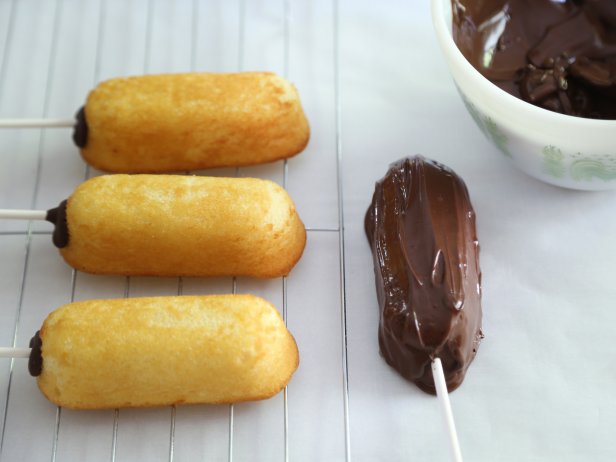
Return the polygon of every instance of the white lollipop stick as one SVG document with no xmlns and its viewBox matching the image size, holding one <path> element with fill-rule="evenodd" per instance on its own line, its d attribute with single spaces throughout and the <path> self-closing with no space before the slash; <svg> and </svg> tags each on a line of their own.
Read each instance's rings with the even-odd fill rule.
<svg viewBox="0 0 616 462">
<path fill-rule="evenodd" d="M 69 127 L 70 128 L 74 127 L 76 123 L 75 119 L 61 119 L 39 118 L 31 118 L 29 119 L 0 119 L 0 128 L 65 128 Z"/>
<path fill-rule="evenodd" d="M 30 210 L 8 209 L 0 209 L 0 219 L 8 219 L 31 220 L 46 220 L 47 215 L 47 211 L 41 210 Z"/>
<path fill-rule="evenodd" d="M 432 372 L 438 399 L 439 401 L 442 415 L 447 428 L 452 458 L 456 462 L 461 462 L 463 461 L 458 439 L 454 421 L 444 374 L 441 362 L 439 358 L 435 358 L 432 362 Z"/>
<path fill-rule="evenodd" d="M 31 348 L 27 348 L 5 347 L 0 347 L 0 358 L 29 358 L 31 350 Z"/>
</svg>

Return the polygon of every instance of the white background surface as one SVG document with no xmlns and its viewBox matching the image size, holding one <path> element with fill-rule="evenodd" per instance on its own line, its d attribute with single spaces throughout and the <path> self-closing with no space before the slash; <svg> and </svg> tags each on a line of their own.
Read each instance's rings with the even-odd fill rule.
<svg viewBox="0 0 616 462">
<path fill-rule="evenodd" d="M 298 86 L 313 131 L 308 149 L 288 163 L 287 187 L 309 231 L 306 253 L 287 280 L 286 318 L 300 348 L 301 364 L 287 390 L 288 432 L 284 434 L 284 394 L 264 402 L 227 406 L 206 406 L 98 412 L 59 410 L 41 396 L 23 361 L 0 360 L 0 461 L 96 461 L 111 460 L 272 461 L 288 459 L 294 461 L 426 461 L 449 460 L 436 400 L 400 378 L 379 356 L 376 335 L 378 317 L 370 251 L 363 232 L 363 216 L 371 198 L 374 182 L 384 174 L 389 163 L 416 152 L 448 164 L 466 180 L 478 217 L 478 233 L 482 248 L 484 327 L 486 337 L 462 387 L 450 396 L 466 461 L 607 461 L 616 459 L 616 402 L 612 396 L 616 383 L 616 274 L 613 263 L 616 251 L 614 193 L 580 193 L 544 185 L 513 170 L 481 134 L 463 108 L 437 48 L 426 0 L 376 2 L 360 1 L 144 1 L 97 0 L 18 1 L 0 0 L 0 117 L 71 117 L 93 85 L 106 78 L 147 72 L 271 70 L 287 76 Z M 120 278 L 72 274 L 50 242 L 50 227 L 47 223 L 0 222 L 0 344 L 24 346 L 50 311 L 72 300 L 148 295 L 231 292 L 232 280 Z M 51 208 L 67 196 L 86 177 L 100 173 L 86 168 L 66 129 L 49 130 L 5 130 L 0 133 L 0 208 Z M 237 291 L 261 294 L 283 310 L 283 282 L 239 279 Z M 285 180 L 282 162 L 238 171 L 240 175 Z M 339 221 L 338 186 L 343 190 L 343 213 Z M 213 174 L 234 175 L 233 168 Z M 338 252 L 344 236 L 344 259 Z"/>
</svg>

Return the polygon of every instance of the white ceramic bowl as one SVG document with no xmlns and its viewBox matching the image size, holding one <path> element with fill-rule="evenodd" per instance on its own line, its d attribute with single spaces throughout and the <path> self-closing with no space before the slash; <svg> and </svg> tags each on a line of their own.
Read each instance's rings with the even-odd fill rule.
<svg viewBox="0 0 616 462">
<path fill-rule="evenodd" d="M 431 0 L 433 21 L 439 42 L 458 90 L 470 114 L 486 137 L 518 168 L 530 175 L 548 183 L 574 189 L 593 190 L 616 189 L 616 121 L 586 119 L 556 113 L 534 106 L 507 93 L 482 76 L 465 58 L 454 43 L 451 32 L 452 24 L 451 0 Z"/>
</svg>

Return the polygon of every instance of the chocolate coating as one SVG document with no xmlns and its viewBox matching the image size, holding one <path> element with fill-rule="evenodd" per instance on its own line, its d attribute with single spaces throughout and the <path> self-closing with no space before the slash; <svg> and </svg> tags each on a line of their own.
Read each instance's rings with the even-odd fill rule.
<svg viewBox="0 0 616 462">
<path fill-rule="evenodd" d="M 73 136 L 73 140 L 76 146 L 80 148 L 85 148 L 88 138 L 88 126 L 85 111 L 85 107 L 82 106 L 76 114 L 75 116 L 76 120 L 76 124 L 74 128 Z"/>
<path fill-rule="evenodd" d="M 504 90 L 530 103 L 549 110 L 575 116 L 602 119 L 616 119 L 616 0 L 452 0 L 453 12 L 453 36 L 460 50 L 473 66 L 487 78 Z"/>
<path fill-rule="evenodd" d="M 42 340 L 40 337 L 40 331 L 37 331 L 30 341 L 29 346 L 31 350 L 28 363 L 28 368 L 30 375 L 35 377 L 40 375 L 42 371 L 43 362 L 42 353 Z"/>
<path fill-rule="evenodd" d="M 449 391 L 456 389 L 461 383 L 483 337 L 481 330 L 481 275 L 479 265 L 479 244 L 476 236 L 474 211 L 464 182 L 449 168 L 420 156 L 416 156 L 393 163 L 385 177 L 376 183 L 373 199 L 365 218 L 365 230 L 373 252 L 377 294 L 380 311 L 378 335 L 380 350 L 385 360 L 403 376 L 424 391 L 436 394 L 430 364 L 435 356 L 441 359 Z"/>
<path fill-rule="evenodd" d="M 45 219 L 55 225 L 54 231 L 52 237 L 53 244 L 58 248 L 62 248 L 68 245 L 69 241 L 69 236 L 68 225 L 66 215 L 67 200 L 65 200 L 60 203 L 58 207 L 48 210 Z"/>
</svg>

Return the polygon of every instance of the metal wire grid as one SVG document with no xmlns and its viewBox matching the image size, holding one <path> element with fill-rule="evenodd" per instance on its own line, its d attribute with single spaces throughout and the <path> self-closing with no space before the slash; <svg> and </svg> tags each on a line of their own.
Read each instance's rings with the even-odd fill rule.
<svg viewBox="0 0 616 462">
<path fill-rule="evenodd" d="M 332 0 L 333 12 L 333 30 L 334 54 L 333 59 L 336 137 L 336 159 L 338 226 L 334 228 L 306 228 L 308 233 L 321 232 L 333 232 L 338 234 L 339 259 L 341 336 L 343 401 L 345 448 L 345 460 L 351 461 L 349 414 L 346 311 L 344 220 L 342 171 L 343 152 L 341 137 L 341 121 L 339 55 L 339 13 L 338 0 Z M 50 235 L 51 231 L 34 230 L 30 221 L 25 231 L 0 231 L 0 235 L 25 235 L 24 265 L 19 290 L 19 296 L 13 330 L 12 346 L 16 347 L 30 259 L 32 236 L 37 234 Z M 54 67 L 61 16 L 64 0 L 55 0 L 51 45 L 51 51 L 49 56 L 42 117 L 49 117 L 51 77 L 54 73 Z M 289 75 L 290 59 L 291 7 L 289 0 L 283 0 L 283 75 L 286 79 Z M 101 74 L 101 49 L 104 37 L 106 14 L 106 0 L 99 0 L 97 43 L 93 87 L 98 82 Z M 238 72 L 243 70 L 246 15 L 246 0 L 239 0 L 239 17 L 237 63 Z M 10 48 L 17 2 L 12 0 L 10 4 L 9 26 L 6 30 L 5 44 L 0 65 L 0 82 L 4 81 L 7 72 L 6 59 Z M 192 9 L 190 69 L 195 70 L 196 66 L 199 8 L 200 0 L 192 0 Z M 46 130 L 42 129 L 38 133 L 37 160 L 34 187 L 29 208 L 35 209 L 41 177 L 41 166 Z M 144 74 L 149 72 L 154 0 L 148 0 L 146 16 L 145 39 L 146 46 L 143 65 Z M 7 420 L 15 360 L 10 361 L 8 386 L 5 398 L 2 433 L 0 437 L 0 461 L 2 456 L 7 425 Z M 283 421 L 284 449 L 283 460 L 289 461 L 289 449 L 288 394 L 286 386 L 283 392 L 284 417 Z M 233 461 L 234 435 L 234 405 L 230 404 L 228 414 L 228 460 Z M 57 406 L 51 456 L 51 462 L 56 460 L 59 434 L 62 417 L 62 408 Z M 170 417 L 169 450 L 169 461 L 174 461 L 176 407 L 172 405 Z M 114 414 L 110 460 L 116 461 L 118 429 L 120 410 L 115 409 Z M 287 277 L 282 277 L 282 314 L 287 325 Z M 72 269 L 70 302 L 74 301 L 78 272 Z M 282 186 L 287 189 L 289 163 L 285 159 L 282 163 L 283 174 Z M 130 277 L 126 277 L 124 296 L 130 297 Z M 86 165 L 83 180 L 88 179 L 91 175 L 90 167 Z M 178 277 L 177 294 L 182 295 L 182 279 Z M 232 280 L 232 293 L 236 293 L 237 281 L 235 276 Z"/>
</svg>

